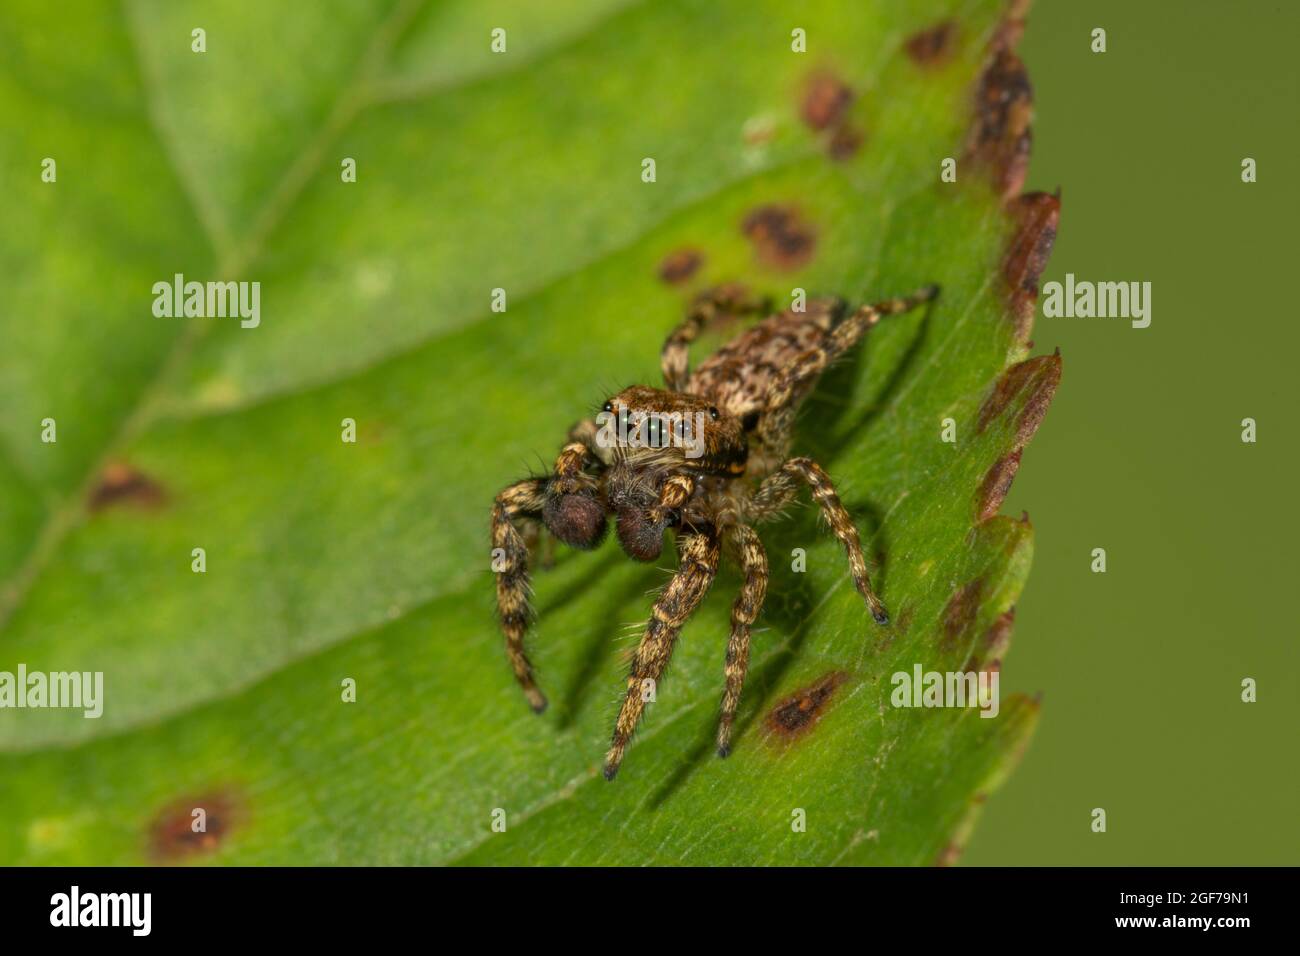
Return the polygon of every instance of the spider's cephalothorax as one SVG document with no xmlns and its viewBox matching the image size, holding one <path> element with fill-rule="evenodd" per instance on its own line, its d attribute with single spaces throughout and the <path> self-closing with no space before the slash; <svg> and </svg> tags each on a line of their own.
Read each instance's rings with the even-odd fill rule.
<svg viewBox="0 0 1300 956">
<path fill-rule="evenodd" d="M 935 297 L 938 287 L 928 286 L 910 296 L 862 307 L 848 316 L 840 299 L 811 300 L 804 311 L 775 314 L 742 333 L 688 375 L 688 347 L 706 325 L 718 317 L 765 314 L 768 305 L 729 285 L 700 296 L 662 347 L 663 389 L 635 385 L 609 398 L 598 415 L 573 427 L 551 475 L 511 484 L 497 496 L 492 513 L 492 544 L 496 556 L 498 605 L 510 662 L 532 708 L 539 712 L 547 706 L 522 645 L 529 622 L 526 527 L 540 522 L 559 540 L 577 548 L 590 549 L 601 543 L 612 515 L 620 546 L 633 558 L 649 562 L 660 556 L 665 530 L 673 530 L 680 566 L 657 600 L 634 659 L 603 771 L 612 780 L 645 707 L 647 683 L 660 680 L 680 630 L 712 584 L 724 548 L 737 562 L 745 580 L 732 608 L 717 750 L 726 757 L 749 657 L 750 629 L 764 602 L 768 575 L 766 554 L 752 526 L 779 515 L 805 483 L 846 551 L 854 584 L 877 623 L 888 623 L 887 611 L 871 587 L 858 533 L 823 468 L 807 457 L 787 458 L 795 412 L 828 365 L 858 341 L 881 317 L 906 311 Z"/>
</svg>

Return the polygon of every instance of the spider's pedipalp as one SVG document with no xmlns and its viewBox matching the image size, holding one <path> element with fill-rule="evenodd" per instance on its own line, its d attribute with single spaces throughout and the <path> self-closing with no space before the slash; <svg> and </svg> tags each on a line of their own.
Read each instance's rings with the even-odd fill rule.
<svg viewBox="0 0 1300 956">
<path fill-rule="evenodd" d="M 616 723 L 604 765 L 604 777 L 611 781 L 618 771 L 628 743 L 645 709 L 647 681 L 657 683 L 664 673 L 680 630 L 705 596 L 716 574 L 720 553 L 718 533 L 713 527 L 705 527 L 693 532 L 679 533 L 678 544 L 680 560 L 678 569 L 654 605 L 642 639 L 633 657 L 627 689 Z"/>
<path fill-rule="evenodd" d="M 726 650 L 725 667 L 725 687 L 717 736 L 717 751 L 719 758 L 730 755 L 732 729 L 749 662 L 751 627 L 761 610 L 765 599 L 768 579 L 768 564 L 765 551 L 756 533 L 746 525 L 733 525 L 727 529 L 727 534 L 745 577 L 742 587 L 733 605 L 731 615 L 731 632 Z"/>
<path fill-rule="evenodd" d="M 588 444 L 580 440 L 570 442 L 561 451 L 555 463 L 554 475 L 547 486 L 543 511 L 543 519 L 548 529 L 561 541 L 578 549 L 591 550 L 600 544 L 607 529 L 605 507 L 598 497 L 596 480 L 584 471 L 589 462 L 598 462 Z"/>
<path fill-rule="evenodd" d="M 753 520 L 761 521 L 780 514 L 798 492 L 798 482 L 804 482 L 810 487 L 814 500 L 818 503 L 832 530 L 844 547 L 855 587 L 863 598 L 874 620 L 883 627 L 890 619 L 883 604 L 872 588 L 857 529 L 835 490 L 833 483 L 824 470 L 809 457 L 791 458 L 762 483 L 750 501 L 749 514 Z"/>
</svg>

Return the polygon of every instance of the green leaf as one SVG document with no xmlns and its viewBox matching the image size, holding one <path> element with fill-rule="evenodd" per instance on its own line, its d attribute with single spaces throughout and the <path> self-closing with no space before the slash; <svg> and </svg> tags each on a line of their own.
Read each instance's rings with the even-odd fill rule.
<svg viewBox="0 0 1300 956">
<path fill-rule="evenodd" d="M 0 37 L 1 164 L 7 191 L 0 371 L 0 671 L 103 671 L 106 703 L 98 720 L 72 710 L 0 709 L 0 863 L 134 863 L 156 860 L 237 863 L 889 863 L 949 860 L 1033 729 L 1037 705 L 1010 693 L 992 720 L 972 710 L 892 708 L 892 673 L 997 666 L 1031 557 L 1029 524 L 993 514 L 1060 374 L 1057 358 L 1025 359 L 1025 297 L 1051 237 L 1001 205 L 1019 129 L 984 115 L 984 135 L 969 140 L 978 76 L 1004 33 L 998 2 L 810 4 L 578 2 L 547 4 L 547 17 L 466 1 L 257 9 L 247 4 L 6 5 Z M 937 280 L 944 292 L 933 308 L 888 320 L 809 399 L 796 447 L 828 468 L 877 559 L 875 579 L 895 621 L 882 630 L 863 611 L 838 548 L 807 506 L 762 531 L 774 568 L 730 760 L 711 756 L 734 571 L 726 570 L 690 626 L 615 784 L 598 776 L 636 630 L 669 569 L 633 564 L 611 542 L 594 554 L 565 553 L 533 582 L 541 619 L 530 642 L 552 710 L 532 716 L 510 674 L 493 614 L 487 511 L 497 489 L 551 460 L 568 427 L 621 383 L 656 380 L 658 346 L 696 290 L 736 280 L 785 300 L 796 287 L 870 302 Z M 156 319 L 150 287 L 174 276 L 261 281 L 261 325 L 245 330 L 235 318 Z M 760 207 L 786 209 L 813 243 L 764 251 L 743 224 Z M 854 91 L 842 115 L 804 109 L 817 86 Z M 676 284 L 659 275 L 665 258 L 689 248 L 701 264 Z M 908 38 L 944 22 L 933 49 L 908 50 Z M 939 183 L 942 158 L 960 157 L 958 183 Z M 507 54 L 489 52 L 494 27 L 507 29 Z M 189 830 L 193 807 L 208 812 L 207 834 Z M 57 159 L 57 183 L 40 181 L 42 158 Z M 507 312 L 490 311 L 492 289 L 507 289 Z M 57 420 L 57 443 L 41 442 L 42 419 Z M 357 443 L 340 441 L 342 419 L 357 421 Z M 806 30 L 808 53 L 791 52 L 793 28 Z M 206 549 L 206 573 L 191 572 L 191 549 Z M 340 181 L 343 158 L 357 160 L 357 182 Z M 207 53 L 191 51 L 193 28 L 206 29 Z M 657 182 L 641 181 L 643 158 L 656 159 Z M 806 549 L 806 573 L 791 570 L 793 549 Z M 356 703 L 341 701 L 344 679 L 356 681 Z M 938 440 L 947 417 L 958 440 Z"/>
</svg>

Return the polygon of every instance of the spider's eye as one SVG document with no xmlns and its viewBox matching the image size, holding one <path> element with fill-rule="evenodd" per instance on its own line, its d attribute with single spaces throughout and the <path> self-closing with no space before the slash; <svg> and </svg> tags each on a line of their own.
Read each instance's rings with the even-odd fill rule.
<svg viewBox="0 0 1300 956">
<path fill-rule="evenodd" d="M 612 402 L 608 400 L 602 405 L 602 411 L 608 413 L 612 412 Z"/>
<path fill-rule="evenodd" d="M 717 408 L 711 406 L 708 410 L 710 416 L 713 421 L 718 421 L 720 414 Z"/>
<path fill-rule="evenodd" d="M 648 421 L 647 428 L 648 444 L 652 447 L 661 447 L 661 440 L 662 425 L 660 417 L 655 416 L 651 416 Z"/>
</svg>

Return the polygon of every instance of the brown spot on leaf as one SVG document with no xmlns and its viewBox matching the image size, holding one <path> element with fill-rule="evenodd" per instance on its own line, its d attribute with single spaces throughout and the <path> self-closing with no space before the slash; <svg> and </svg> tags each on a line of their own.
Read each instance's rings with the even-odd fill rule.
<svg viewBox="0 0 1300 956">
<path fill-rule="evenodd" d="M 905 48 L 908 55 L 915 63 L 924 67 L 935 67 L 950 61 L 956 45 L 957 31 L 957 23 L 950 19 L 914 34 L 905 42 Z"/>
<path fill-rule="evenodd" d="M 864 133 L 849 122 L 848 115 L 855 96 L 851 88 L 832 73 L 822 72 L 813 75 L 809 80 L 801 106 L 801 115 L 806 125 L 816 132 L 825 134 L 822 138 L 827 153 L 832 160 L 841 161 L 850 158 L 858 152 L 865 141 Z"/>
<path fill-rule="evenodd" d="M 1017 227 L 1003 262 L 1003 275 L 1008 288 L 1007 303 L 1008 311 L 1016 326 L 1018 340 L 1026 341 L 1032 328 L 1039 289 L 1038 280 L 1048 260 L 1056 237 L 1060 210 L 1060 190 L 1055 194 L 1035 192 L 1017 197 L 1008 207 Z"/>
<path fill-rule="evenodd" d="M 1044 361 L 1041 372 L 1034 380 L 1031 391 L 1017 421 L 1016 443 L 1022 448 L 1034 434 L 1045 416 L 1048 407 L 1060 382 L 1062 365 L 1058 348 L 1054 355 L 1042 357 Z"/>
<path fill-rule="evenodd" d="M 1015 619 L 1015 609 L 1011 608 L 998 617 L 990 627 L 972 653 L 962 670 L 971 671 L 984 671 L 991 672 L 1000 670 L 1002 660 L 1008 650 Z"/>
<path fill-rule="evenodd" d="M 1007 454 L 996 462 L 987 473 L 977 493 L 977 521 L 983 522 L 997 514 L 1012 484 L 1020 466 L 1023 449 L 1017 448 L 1014 452 Z"/>
<path fill-rule="evenodd" d="M 945 650 L 952 649 L 972 625 L 977 615 L 985 585 L 982 578 L 978 578 L 955 590 L 944 610 L 942 623 L 944 632 L 940 642 L 940 649 Z"/>
<path fill-rule="evenodd" d="M 1036 296 L 1038 292 L 1038 280 L 1052 251 L 1058 228 L 1060 209 L 1060 190 L 1055 193 L 1033 192 L 1016 197 L 1008 209 L 1017 224 L 1017 230 L 1008 248 L 1003 265 L 1004 277 L 1011 291 Z"/>
<path fill-rule="evenodd" d="M 848 109 L 854 98 L 853 90 L 831 73 L 822 72 L 813 75 L 808 82 L 801 109 L 802 120 L 813 130 L 820 131 L 839 125 L 843 120 Z"/>
<path fill-rule="evenodd" d="M 178 862 L 213 852 L 223 844 L 238 821 L 240 814 L 238 802 L 230 791 L 219 790 L 176 800 L 163 807 L 155 816 L 148 829 L 149 855 L 158 862 Z M 202 830 L 197 831 L 196 810 L 202 810 Z"/>
<path fill-rule="evenodd" d="M 999 194 L 1006 200 L 1020 193 L 1027 170 L 1031 144 L 1031 126 L 1033 107 L 1032 89 L 1025 66 L 1013 50 L 1023 32 L 1023 13 L 1028 4 L 1014 2 L 992 39 L 988 59 L 977 85 L 973 124 L 967 139 L 964 155 L 986 174 Z"/>
<path fill-rule="evenodd" d="M 797 739 L 811 730 L 823 715 L 831 698 L 838 687 L 848 679 L 844 672 L 834 671 L 775 705 L 766 718 L 766 726 L 771 733 L 785 740 Z"/>
<path fill-rule="evenodd" d="M 977 433 L 983 433 L 988 426 L 1007 409 L 1013 400 L 1025 392 L 1024 405 L 1017 421 L 1013 448 L 1019 449 L 1030 439 L 1042 420 L 1061 378 L 1062 362 L 1058 351 L 1052 355 L 1035 357 L 1013 365 L 1005 371 L 981 407 L 977 421 Z"/>
<path fill-rule="evenodd" d="M 789 206 L 770 204 L 756 208 L 747 215 L 742 224 L 742 231 L 753 243 L 757 257 L 761 263 L 778 269 L 789 270 L 805 265 L 812 257 L 816 243 L 816 236 L 812 226 L 802 219 L 797 210 Z"/>
<path fill-rule="evenodd" d="M 167 501 L 166 491 L 161 485 L 130 465 L 120 462 L 112 462 L 107 465 L 89 494 L 88 505 L 90 512 L 97 513 L 108 507 L 120 504 L 129 504 L 145 508 L 158 508 Z"/>
<path fill-rule="evenodd" d="M 993 390 L 981 406 L 977 421 L 977 432 L 982 434 L 991 423 L 1005 410 L 1012 400 L 1026 385 L 1033 377 L 1036 365 L 1042 359 L 1034 358 L 1013 365 L 1004 372 L 995 385 Z"/>
<path fill-rule="evenodd" d="M 864 137 L 862 133 L 852 126 L 846 123 L 836 127 L 827 143 L 827 152 L 831 159 L 838 161 L 842 161 L 850 158 L 858 152 L 864 141 Z"/>
<path fill-rule="evenodd" d="M 660 264 L 658 271 L 659 278 L 669 284 L 677 285 L 684 282 L 693 276 L 704 262 L 704 255 L 699 251 L 692 248 L 683 248 L 674 251 L 665 257 Z"/>
</svg>

